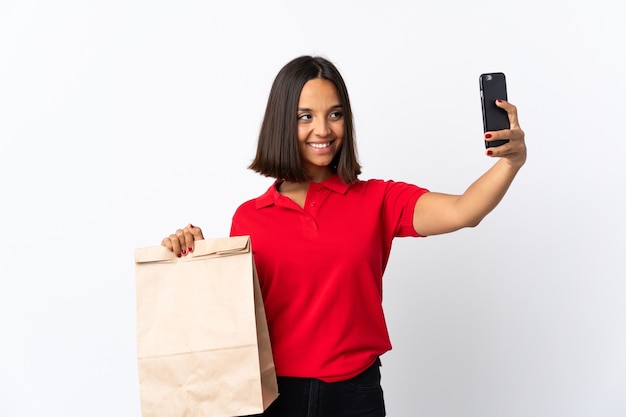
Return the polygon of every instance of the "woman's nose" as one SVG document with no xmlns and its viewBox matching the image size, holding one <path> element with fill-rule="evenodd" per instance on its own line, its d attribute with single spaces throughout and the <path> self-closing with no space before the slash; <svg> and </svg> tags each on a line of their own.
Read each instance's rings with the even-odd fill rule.
<svg viewBox="0 0 626 417">
<path fill-rule="evenodd" d="M 318 119 L 315 124 L 314 127 L 314 133 L 319 136 L 323 137 L 327 136 L 330 132 L 330 126 L 327 120 L 323 119 Z"/>
</svg>

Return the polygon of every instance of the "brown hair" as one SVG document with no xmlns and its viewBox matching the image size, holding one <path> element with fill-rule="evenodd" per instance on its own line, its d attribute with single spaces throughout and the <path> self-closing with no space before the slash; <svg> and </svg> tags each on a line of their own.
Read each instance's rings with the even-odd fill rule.
<svg viewBox="0 0 626 417">
<path fill-rule="evenodd" d="M 344 80 L 334 64 L 322 57 L 301 56 L 287 63 L 278 73 L 271 88 L 259 136 L 256 155 L 249 168 L 265 176 L 295 182 L 309 181 L 301 162 L 297 142 L 297 110 L 301 91 L 305 83 L 312 79 L 321 78 L 332 82 L 337 89 L 343 110 L 345 136 L 341 148 L 331 164 L 331 170 L 335 173 L 346 183 L 354 183 L 361 172 L 361 167 L 358 161 L 355 142 L 353 118 L 348 93 Z"/>
</svg>

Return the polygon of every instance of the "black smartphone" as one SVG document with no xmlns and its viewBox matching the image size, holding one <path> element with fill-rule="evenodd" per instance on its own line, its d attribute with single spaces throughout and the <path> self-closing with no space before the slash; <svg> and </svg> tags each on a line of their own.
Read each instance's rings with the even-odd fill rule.
<svg viewBox="0 0 626 417">
<path fill-rule="evenodd" d="M 510 128 L 508 116 L 505 110 L 496 106 L 495 101 L 499 99 L 508 101 L 507 94 L 505 73 L 497 72 L 495 73 L 487 73 L 481 74 L 479 78 L 482 112 L 484 132 L 506 129 Z M 485 140 L 485 148 L 496 147 L 509 142 L 509 139 L 503 140 L 489 141 Z"/>
</svg>

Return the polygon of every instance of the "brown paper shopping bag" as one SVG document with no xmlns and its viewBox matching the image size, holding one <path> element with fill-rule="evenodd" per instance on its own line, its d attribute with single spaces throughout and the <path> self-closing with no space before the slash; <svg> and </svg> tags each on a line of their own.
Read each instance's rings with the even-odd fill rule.
<svg viewBox="0 0 626 417">
<path fill-rule="evenodd" d="M 194 252 L 179 259 L 163 246 L 136 249 L 137 344 L 141 407 L 143 417 L 229 417 L 262 413 L 278 395 L 275 372 L 264 308 L 251 249 L 249 236 L 196 240 Z"/>
</svg>

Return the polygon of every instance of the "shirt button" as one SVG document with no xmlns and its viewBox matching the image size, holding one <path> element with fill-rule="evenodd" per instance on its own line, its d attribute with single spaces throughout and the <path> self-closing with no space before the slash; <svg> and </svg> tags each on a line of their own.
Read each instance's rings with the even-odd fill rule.
<svg viewBox="0 0 626 417">
<path fill-rule="evenodd" d="M 316 202 L 311 202 L 310 204 L 313 208 L 316 204 Z"/>
</svg>

